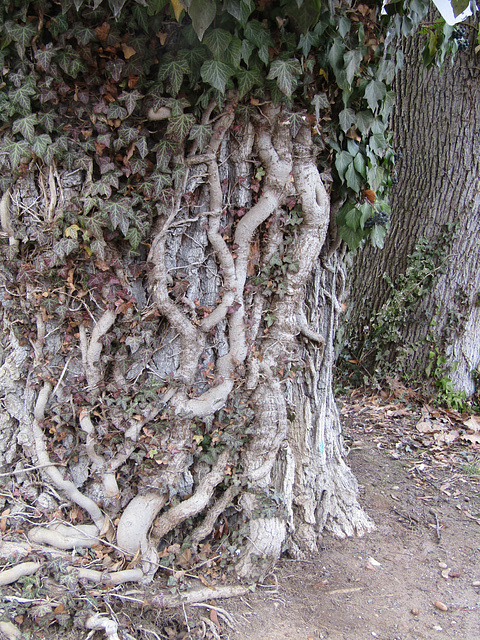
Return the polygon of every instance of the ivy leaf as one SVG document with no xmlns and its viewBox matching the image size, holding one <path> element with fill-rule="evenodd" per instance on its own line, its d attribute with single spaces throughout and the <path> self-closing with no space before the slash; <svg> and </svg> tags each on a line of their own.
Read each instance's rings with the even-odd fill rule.
<svg viewBox="0 0 480 640">
<path fill-rule="evenodd" d="M 362 185 L 361 176 L 357 173 L 355 169 L 354 162 L 351 162 L 347 168 L 345 174 L 345 179 L 347 186 L 357 193 L 359 192 Z"/>
<path fill-rule="evenodd" d="M 146 137 L 142 136 L 136 141 L 135 145 L 142 159 L 143 159 L 148 155 L 149 151 L 148 145 Z"/>
<path fill-rule="evenodd" d="M 146 160 L 133 156 L 130 160 L 130 166 L 133 174 L 138 174 L 142 176 L 145 176 L 147 170 L 148 164 Z"/>
<path fill-rule="evenodd" d="M 192 140 L 197 140 L 199 150 L 202 151 L 209 140 L 212 134 L 212 129 L 211 125 L 202 125 L 194 124 L 190 130 L 189 139 Z"/>
<path fill-rule="evenodd" d="M 243 27 L 245 27 L 249 17 L 254 10 L 254 4 L 252 0 L 224 0 L 223 5 L 224 9 L 237 20 L 240 22 Z"/>
<path fill-rule="evenodd" d="M 123 76 L 125 67 L 125 62 L 121 59 L 118 58 L 114 60 L 109 60 L 105 66 L 106 71 L 110 74 L 115 82 L 119 82 Z"/>
<path fill-rule="evenodd" d="M 122 120 L 126 119 L 128 114 L 126 109 L 117 103 L 114 102 L 109 105 L 108 119 L 113 120 L 118 119 Z"/>
<path fill-rule="evenodd" d="M 182 84 L 184 75 L 189 73 L 190 69 L 188 63 L 184 57 L 178 57 L 160 65 L 158 73 L 159 80 L 163 80 L 167 79 L 170 83 L 173 95 L 177 96 Z"/>
<path fill-rule="evenodd" d="M 114 19 L 118 19 L 122 10 L 126 0 L 108 0 L 108 3 L 114 15 Z"/>
<path fill-rule="evenodd" d="M 195 117 L 191 114 L 182 114 L 178 116 L 172 116 L 169 121 L 166 134 L 177 143 L 182 142 L 188 135 L 193 124 L 195 124 Z"/>
<path fill-rule="evenodd" d="M 53 250 L 55 255 L 60 259 L 62 259 L 78 249 L 79 245 L 78 241 L 73 238 L 63 238 L 53 246 Z"/>
<path fill-rule="evenodd" d="M 33 144 L 31 148 L 33 153 L 40 158 L 43 159 L 49 146 L 52 145 L 52 141 L 51 137 L 47 134 L 41 134 L 36 137 Z"/>
<path fill-rule="evenodd" d="M 215 0 L 191 0 L 191 2 L 188 11 L 192 21 L 192 26 L 200 41 L 202 41 L 205 32 L 213 21 L 216 15 L 217 5 Z"/>
<path fill-rule="evenodd" d="M 156 156 L 157 166 L 162 169 L 166 169 L 172 155 L 174 149 L 174 145 L 168 140 L 162 139 L 158 144 L 153 147 L 153 150 L 156 151 Z"/>
<path fill-rule="evenodd" d="M 374 121 L 374 117 L 372 112 L 367 110 L 362 111 L 358 112 L 357 111 L 355 124 L 359 131 L 363 134 L 367 134 L 371 127 L 372 122 Z"/>
<path fill-rule="evenodd" d="M 336 155 L 335 164 L 338 173 L 343 182 L 345 175 L 345 173 L 348 167 L 353 161 L 353 156 L 346 151 L 342 150 L 341 152 Z"/>
<path fill-rule="evenodd" d="M 105 260 L 105 256 L 106 242 L 102 239 L 97 239 L 90 243 L 90 248 L 95 255 L 101 260 Z"/>
<path fill-rule="evenodd" d="M 10 90 L 9 95 L 10 100 L 21 109 L 24 113 L 30 113 L 31 109 L 30 96 L 36 95 L 36 90 L 28 82 L 15 89 Z"/>
<path fill-rule="evenodd" d="M 48 71 L 53 58 L 55 54 L 54 50 L 52 48 L 52 43 L 48 43 L 43 49 L 38 49 L 35 54 L 35 58 L 38 64 L 42 67 L 44 71 Z"/>
<path fill-rule="evenodd" d="M 310 52 L 312 47 L 317 47 L 319 43 L 319 37 L 315 33 L 311 31 L 307 31 L 306 33 L 301 33 L 299 39 L 299 43 L 297 48 L 302 51 L 304 57 L 306 58 Z"/>
<path fill-rule="evenodd" d="M 226 31 L 222 29 L 211 29 L 207 31 L 207 32 L 203 41 L 205 45 L 209 48 L 214 57 L 215 58 L 219 58 L 224 55 L 232 39 L 232 35 Z"/>
<path fill-rule="evenodd" d="M 342 110 L 339 114 L 339 120 L 340 126 L 345 133 L 349 130 L 354 123 L 356 118 L 356 115 L 353 109 L 347 108 Z"/>
<path fill-rule="evenodd" d="M 267 79 L 276 79 L 279 88 L 285 95 L 290 96 L 292 93 L 296 85 L 296 76 L 300 75 L 302 71 L 300 63 L 297 59 L 290 58 L 285 60 L 281 59 L 277 59 L 272 62 Z"/>
<path fill-rule="evenodd" d="M 355 251 L 358 247 L 364 236 L 363 232 L 359 230 L 355 231 L 347 226 L 343 226 L 339 228 L 339 234 L 342 239 L 346 242 L 350 251 Z"/>
<path fill-rule="evenodd" d="M 8 37 L 9 37 L 17 43 L 21 59 L 23 60 L 25 53 L 25 49 L 29 46 L 32 39 L 37 33 L 37 22 L 31 22 L 24 24 L 11 21 L 9 21 L 4 24 L 4 30 Z"/>
<path fill-rule="evenodd" d="M 119 101 L 123 101 L 127 110 L 128 117 L 132 114 L 137 104 L 138 100 L 143 98 L 143 96 L 138 90 L 134 90 L 129 92 L 123 92 L 118 98 Z"/>
<path fill-rule="evenodd" d="M 114 230 L 118 227 L 125 228 L 125 222 L 128 230 L 128 214 L 129 208 L 124 202 L 120 201 L 110 201 L 104 205 L 103 209 L 108 215 L 111 225 Z"/>
<path fill-rule="evenodd" d="M 351 86 L 353 79 L 360 68 L 361 63 L 363 59 L 363 51 L 360 49 L 356 49 L 352 51 L 347 51 L 344 57 L 345 67 L 346 76 L 348 84 Z"/>
<path fill-rule="evenodd" d="M 118 128 L 118 134 L 119 138 L 124 144 L 129 145 L 137 139 L 139 135 L 138 129 L 129 126 L 124 123 Z"/>
<path fill-rule="evenodd" d="M 385 227 L 380 225 L 374 225 L 370 235 L 370 239 L 373 246 L 379 249 L 383 249 L 384 245 L 384 240 L 387 232 Z"/>
<path fill-rule="evenodd" d="M 386 94 L 386 87 L 384 83 L 380 81 L 376 80 L 371 80 L 365 89 L 365 97 L 371 110 L 375 111 L 376 108 L 379 101 L 383 100 Z"/>
<path fill-rule="evenodd" d="M 235 68 L 239 70 L 242 57 L 241 41 L 238 37 L 233 37 L 228 47 L 224 53 L 224 59 L 226 63 L 231 65 Z"/>
<path fill-rule="evenodd" d="M 244 30 L 245 38 L 255 45 L 258 49 L 266 45 L 267 47 L 273 45 L 273 42 L 271 38 L 270 33 L 267 29 L 263 24 L 256 20 L 250 20 L 246 25 Z"/>
<path fill-rule="evenodd" d="M 159 197 L 168 185 L 169 187 L 172 183 L 170 175 L 165 173 L 160 172 L 156 172 L 152 174 L 151 178 L 153 182 L 154 194 Z"/>
<path fill-rule="evenodd" d="M 239 69 L 236 74 L 240 95 L 241 98 L 251 91 L 252 88 L 256 85 L 261 86 L 263 81 L 262 75 L 258 69 Z"/>
<path fill-rule="evenodd" d="M 245 39 L 241 41 L 241 57 L 245 64 L 248 65 L 251 55 L 253 52 L 255 47 L 253 43 Z"/>
<path fill-rule="evenodd" d="M 223 62 L 216 60 L 211 60 L 203 63 L 201 70 L 201 76 L 203 81 L 211 85 L 223 94 L 225 91 L 226 84 L 233 73 L 233 68 Z"/>
<path fill-rule="evenodd" d="M 10 165 L 12 170 L 16 170 L 19 164 L 25 159 L 30 158 L 30 148 L 28 144 L 25 140 L 15 141 L 11 138 L 6 138 L 3 145 L 3 149 L 7 152 Z"/>
<path fill-rule="evenodd" d="M 362 177 L 362 178 L 366 179 L 366 163 L 364 155 L 361 153 L 357 153 L 357 154 L 354 159 L 353 164 L 355 168 L 355 169 Z"/>
<path fill-rule="evenodd" d="M 50 133 L 54 130 L 55 124 L 55 113 L 51 111 L 47 112 L 43 112 L 38 115 L 38 124 L 43 127 L 44 130 Z"/>
<path fill-rule="evenodd" d="M 129 242 L 132 248 L 132 249 L 136 250 L 140 244 L 142 240 L 142 235 L 139 230 L 135 227 L 130 227 L 125 235 L 126 238 Z"/>
<path fill-rule="evenodd" d="M 292 132 L 292 137 L 295 138 L 302 126 L 306 124 L 307 120 L 305 112 L 293 112 L 288 114 L 288 116 L 286 120 L 286 124 L 289 124 Z"/>
<path fill-rule="evenodd" d="M 12 133 L 20 133 L 28 142 L 32 143 L 35 136 L 35 125 L 38 124 L 38 120 L 36 114 L 32 113 L 24 117 L 16 120 L 12 124 Z"/>
</svg>

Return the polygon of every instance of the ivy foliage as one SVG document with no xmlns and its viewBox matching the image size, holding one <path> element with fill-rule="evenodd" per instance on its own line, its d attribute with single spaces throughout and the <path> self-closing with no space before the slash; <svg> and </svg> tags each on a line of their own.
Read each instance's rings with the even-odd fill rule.
<svg viewBox="0 0 480 640">
<path fill-rule="evenodd" d="M 221 109 L 228 91 L 237 92 L 239 113 L 247 113 L 265 100 L 285 104 L 286 122 L 294 135 L 306 121 L 314 128 L 320 167 L 332 175 L 335 198 L 342 204 L 338 216 L 340 235 L 353 250 L 368 236 L 377 247 L 382 245 L 388 218 L 387 201 L 394 158 L 387 124 L 394 100 L 392 83 L 403 57 L 393 46 L 394 38 L 411 33 L 428 10 L 425 0 L 398 0 L 388 3 L 382 13 L 380 3 L 340 4 L 333 12 L 318 0 L 19 0 L 0 0 L 0 118 L 6 125 L 0 144 L 0 188 L 3 192 L 34 162 L 47 165 L 60 161 L 73 171 L 83 170 L 91 177 L 81 199 L 66 212 L 57 242 L 47 255 L 46 266 L 51 268 L 71 252 L 81 249 L 104 260 L 106 247 L 105 234 L 127 240 L 134 253 L 145 238 L 156 215 L 165 213 L 182 181 L 183 167 L 177 163 L 187 144 L 203 149 L 211 136 L 211 127 L 202 123 L 202 111 L 213 101 Z M 166 116 L 153 122 L 146 116 L 149 111 Z"/>
</svg>

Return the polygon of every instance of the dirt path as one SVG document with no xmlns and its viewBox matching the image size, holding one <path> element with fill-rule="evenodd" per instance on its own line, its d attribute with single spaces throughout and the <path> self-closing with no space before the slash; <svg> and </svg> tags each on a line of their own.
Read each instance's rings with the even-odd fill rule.
<svg viewBox="0 0 480 640">
<path fill-rule="evenodd" d="M 475 460 L 470 447 L 453 453 L 440 446 L 436 451 L 414 450 L 415 425 L 419 417 L 408 412 L 397 422 L 393 417 L 389 429 L 377 430 L 378 422 L 363 418 L 351 407 L 346 412 L 346 438 L 352 445 L 349 462 L 360 484 L 363 504 L 378 526 L 375 532 L 362 539 L 336 540 L 326 536 L 320 555 L 303 563 L 283 561 L 275 572 L 278 588 L 260 590 L 241 603 L 229 603 L 228 607 L 235 615 L 240 627 L 231 640 L 372 640 L 435 640 L 439 639 L 480 640 L 480 476 L 466 475 L 465 471 L 475 471 Z M 460 469 L 462 456 L 474 461 Z M 434 602 L 446 605 L 447 611 L 440 610 Z"/>
<path fill-rule="evenodd" d="M 213 640 L 409 640 L 480 640 L 480 445 L 458 436 L 461 426 L 446 412 L 431 411 L 429 416 L 413 405 L 362 397 L 344 401 L 343 416 L 346 443 L 350 447 L 349 462 L 359 482 L 362 503 L 378 527 L 375 532 L 361 539 L 338 540 L 325 535 L 319 555 L 300 561 L 282 560 L 266 583 L 242 599 L 215 602 L 213 590 L 211 605 L 220 609 L 186 607 L 174 614 L 162 613 L 147 604 L 148 595 L 130 586 L 114 589 L 95 588 L 88 591 L 89 601 L 79 593 L 78 600 L 93 610 L 97 604 L 102 612 L 108 609 L 118 622 L 120 639 Z M 4 604 L 20 603 L 11 615 L 20 628 L 32 629 L 29 619 L 39 612 L 31 604 L 42 587 L 42 604 L 53 599 L 44 585 L 26 580 L 22 586 L 18 583 L 3 589 Z M 54 621 L 45 628 L 33 627 L 33 633 L 22 637 L 43 640 L 85 640 L 85 629 L 65 627 L 64 633 Z M 92 638 L 98 640 L 106 636 L 98 631 Z"/>
</svg>

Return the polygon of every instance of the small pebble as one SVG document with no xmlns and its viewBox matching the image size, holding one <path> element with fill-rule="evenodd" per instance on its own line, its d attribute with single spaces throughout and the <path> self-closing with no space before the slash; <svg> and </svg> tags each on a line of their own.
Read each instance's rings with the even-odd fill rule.
<svg viewBox="0 0 480 640">
<path fill-rule="evenodd" d="M 418 616 L 419 614 L 419 610 L 416 608 L 412 608 L 411 610 L 411 614 L 415 616 Z"/>
<path fill-rule="evenodd" d="M 435 601 L 434 604 L 436 608 L 442 611 L 447 611 L 448 609 L 447 605 L 446 605 L 440 601 Z"/>
<path fill-rule="evenodd" d="M 443 569 L 447 569 L 448 567 L 448 565 L 447 564 L 443 562 L 439 562 L 438 564 L 439 568 Z"/>
</svg>

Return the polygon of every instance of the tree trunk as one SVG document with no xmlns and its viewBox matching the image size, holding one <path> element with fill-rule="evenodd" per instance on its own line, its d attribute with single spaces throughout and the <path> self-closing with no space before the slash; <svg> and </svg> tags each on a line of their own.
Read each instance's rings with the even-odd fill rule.
<svg viewBox="0 0 480 640">
<path fill-rule="evenodd" d="M 171 161 L 184 169 L 174 193 L 165 198 L 143 256 L 129 253 L 118 233 L 105 233 L 107 245 L 102 260 L 80 241 L 54 256 L 58 227 L 63 230 L 62 239 L 81 232 L 76 220 L 85 205 L 91 172 L 29 168 L 2 199 L 2 228 L 9 241 L 2 268 L 3 350 L 0 374 L 4 396 L 2 406 L 2 465 L 13 464 L 18 453 L 11 438 L 15 435 L 26 459 L 37 467 L 56 492 L 81 508 L 95 526 L 69 534 L 68 530 L 35 530 L 32 536 L 64 548 L 111 533 L 115 522 L 116 545 L 129 554 L 142 553 L 142 579 L 151 579 L 157 568 L 158 547 L 187 538 L 193 547 L 212 534 L 222 513 L 232 531 L 231 552 L 239 576 L 258 577 L 267 573 L 288 541 L 293 554 L 315 550 L 323 528 L 340 535 L 361 534 L 373 526 L 358 505 L 356 481 L 344 462 L 340 424 L 332 393 L 333 345 L 344 278 L 340 254 L 328 258 L 330 203 L 314 160 L 310 130 L 303 126 L 294 139 L 283 110 L 267 105 L 243 119 L 235 116 L 233 100 L 219 117 L 211 119 L 212 107 L 205 111 L 203 125 L 213 124 L 213 136 L 201 154 L 196 145 Z M 27 474 L 19 473 L 14 480 L 34 500 L 53 509 L 59 503 L 28 484 Z"/>
<path fill-rule="evenodd" d="M 350 347 L 350 355 L 370 368 L 373 361 L 382 372 L 400 373 L 411 377 L 433 369 L 446 358 L 448 366 L 437 369 L 437 376 L 447 373 L 457 390 L 472 395 L 480 356 L 480 344 L 477 337 L 480 330 L 480 248 L 478 242 L 480 227 L 479 207 L 480 149 L 478 126 L 480 114 L 480 93 L 472 46 L 466 53 L 457 54 L 453 69 L 447 61 L 441 74 L 436 67 L 426 71 L 422 65 L 420 41 L 417 37 L 405 43 L 405 63 L 397 81 L 397 103 L 393 120 L 394 144 L 397 154 L 398 183 L 393 189 L 391 227 L 383 251 L 366 246 L 355 258 L 344 343 Z"/>
</svg>

